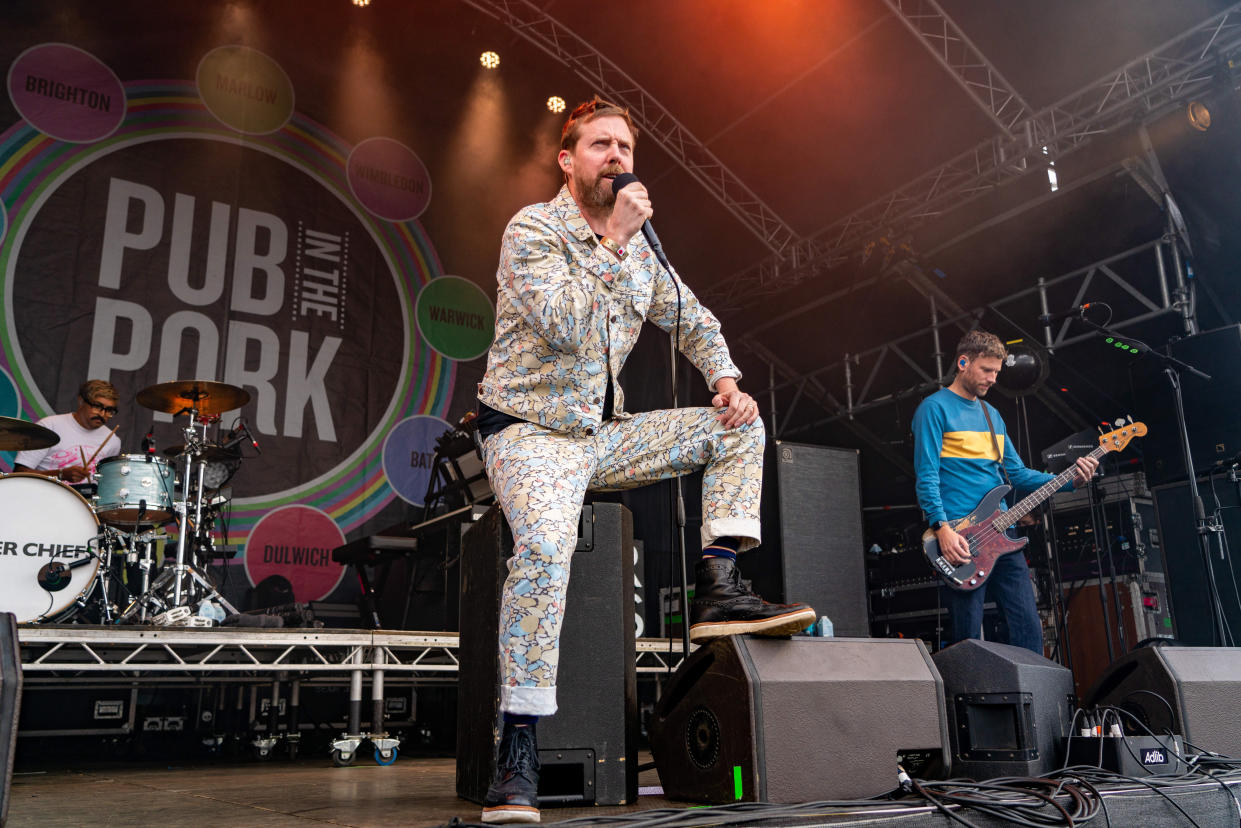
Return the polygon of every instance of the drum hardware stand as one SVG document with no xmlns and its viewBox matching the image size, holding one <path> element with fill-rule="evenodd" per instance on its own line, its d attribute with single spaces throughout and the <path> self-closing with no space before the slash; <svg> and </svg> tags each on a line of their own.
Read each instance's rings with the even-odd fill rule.
<svg viewBox="0 0 1241 828">
<path fill-rule="evenodd" d="M 188 413 L 190 421 L 184 432 L 186 440 L 183 479 L 183 500 L 173 504 L 179 518 L 176 560 L 171 572 L 166 570 L 155 582 L 154 588 L 171 577 L 173 581 L 172 607 L 179 607 L 188 603 L 189 589 L 186 578 L 200 587 L 205 594 L 202 600 L 214 600 L 233 615 L 239 613 L 202 574 L 192 562 L 194 549 L 198 546 L 197 540 L 203 517 L 204 482 L 207 464 L 205 431 L 211 418 L 200 418 L 198 409 L 191 406 L 177 413 Z M 190 531 L 191 496 L 189 482 L 193 474 L 195 482 L 193 498 L 193 538 Z"/>
<path fill-rule="evenodd" d="M 136 565 L 140 574 L 140 579 L 138 595 L 144 597 L 148 595 L 150 588 L 150 572 L 153 562 L 153 537 L 137 535 L 132 538 L 134 544 L 127 556 L 127 563 L 132 563 Z M 140 623 L 145 623 L 147 619 L 147 603 L 142 600 L 138 600 L 130 603 L 130 609 L 137 604 Z"/>
<path fill-rule="evenodd" d="M 180 599 L 175 596 L 175 586 L 183 583 L 185 576 L 193 583 L 198 585 L 202 592 L 202 601 L 211 600 L 219 604 L 230 614 L 238 614 L 238 610 L 221 594 L 215 586 L 200 573 L 197 567 L 187 564 L 182 566 L 175 564 L 167 567 L 151 584 L 149 589 L 144 594 L 144 598 L 148 596 L 154 597 L 171 580 L 174 584 L 174 597 L 168 605 L 161 602 L 156 606 L 162 606 L 166 609 L 175 609 L 191 603 L 189 596 L 190 590 L 187 584 Z"/>
<path fill-rule="evenodd" d="M 188 415 L 189 421 L 184 430 L 185 444 L 181 460 L 182 497 L 171 504 L 177 519 L 178 531 L 175 559 L 171 564 L 165 559 L 165 569 L 148 585 L 150 562 L 148 555 L 143 577 L 144 590 L 136 610 L 131 606 L 126 613 L 139 612 L 145 620 L 147 602 L 152 600 L 162 616 L 183 615 L 193 601 L 214 601 L 233 615 L 238 612 L 205 576 L 196 563 L 198 550 L 204 548 L 209 551 L 213 545 L 209 530 L 200 538 L 211 503 L 203 504 L 206 497 L 205 483 L 209 455 L 214 448 L 207 440 L 207 427 L 225 412 L 239 409 L 250 401 L 250 394 L 238 387 L 207 380 L 191 380 L 160 383 L 142 390 L 137 394 L 137 402 L 147 408 L 176 416 Z M 170 592 L 167 587 L 170 580 L 172 584 Z"/>
<path fill-rule="evenodd" d="M 101 596 L 97 599 L 101 608 L 101 615 L 110 622 L 111 609 L 107 593 L 107 588 L 109 581 L 107 570 L 111 560 L 111 546 L 106 542 L 111 539 L 115 530 L 105 527 L 103 532 L 87 540 L 86 555 L 67 564 L 57 561 L 50 562 L 41 568 L 37 576 L 38 585 L 48 593 L 56 592 L 71 586 L 72 570 L 85 566 L 92 561 L 98 561 L 100 573 L 98 580 L 74 599 L 73 604 L 78 610 L 86 608 L 92 602 L 86 597 L 98 589 Z M 68 610 L 62 610 L 54 619 L 44 614 L 35 619 L 37 623 L 64 618 L 64 614 Z"/>
<path fill-rule="evenodd" d="M 131 546 L 127 548 L 126 560 L 128 564 L 136 565 L 140 574 L 140 585 L 136 595 L 130 590 L 130 602 L 119 616 L 118 621 L 127 621 L 137 614 L 139 623 L 146 623 L 150 612 L 161 612 L 167 609 L 167 605 L 155 590 L 151 578 L 151 570 L 154 565 L 154 541 L 161 537 L 166 538 L 166 535 L 157 535 L 157 529 L 147 532 L 130 535 Z"/>
<path fill-rule="evenodd" d="M 114 581 L 120 584 L 121 589 L 125 588 L 124 581 L 113 577 L 114 552 L 125 547 L 125 533 L 118 529 L 107 527 L 102 536 L 105 541 L 101 544 L 100 573 L 96 587 L 99 593 L 98 601 L 100 613 L 99 623 L 110 624 L 114 623 L 114 614 L 118 608 L 112 599 Z"/>
<path fill-rule="evenodd" d="M 199 457 L 197 487 L 195 499 L 194 524 L 196 528 L 200 525 L 201 514 L 202 481 L 205 470 L 205 461 L 201 459 L 205 438 L 206 422 L 198 423 L 198 408 L 190 407 L 178 413 L 188 413 L 190 420 L 184 431 L 186 442 L 185 462 L 183 477 L 183 500 L 173 505 L 179 515 L 178 534 L 172 602 L 174 606 L 182 606 L 183 576 L 192 570 L 186 562 L 186 552 L 188 543 L 189 499 L 190 482 L 195 457 Z M 203 439 L 199 439 L 198 430 L 203 430 Z"/>
</svg>

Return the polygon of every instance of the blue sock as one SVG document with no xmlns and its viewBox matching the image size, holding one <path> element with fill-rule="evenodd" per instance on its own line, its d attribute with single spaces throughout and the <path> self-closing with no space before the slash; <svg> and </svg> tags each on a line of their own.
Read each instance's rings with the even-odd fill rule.
<svg viewBox="0 0 1241 828">
<path fill-rule="evenodd" d="M 713 542 L 702 550 L 702 557 L 707 558 L 726 558 L 735 561 L 737 556 L 740 545 L 740 539 L 733 537 L 726 536 L 724 537 L 716 538 Z"/>
<path fill-rule="evenodd" d="M 539 716 L 518 714 L 506 712 L 503 715 L 503 719 L 506 724 L 510 724 L 516 726 L 527 726 L 537 724 Z"/>
</svg>

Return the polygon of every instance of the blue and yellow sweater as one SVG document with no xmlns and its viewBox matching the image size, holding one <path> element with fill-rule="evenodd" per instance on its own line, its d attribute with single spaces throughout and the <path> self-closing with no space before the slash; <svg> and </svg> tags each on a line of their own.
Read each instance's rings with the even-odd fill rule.
<svg viewBox="0 0 1241 828">
<path fill-rule="evenodd" d="M 916 490 L 918 501 L 929 524 L 941 520 L 956 520 L 969 514 L 988 491 L 1005 482 L 1001 474 L 982 406 L 988 407 L 1005 467 L 1014 486 L 1021 494 L 1036 489 L 1055 476 L 1027 469 L 1008 440 L 1004 423 L 994 407 L 980 400 L 967 400 L 946 387 L 924 399 L 914 415 Z"/>
</svg>

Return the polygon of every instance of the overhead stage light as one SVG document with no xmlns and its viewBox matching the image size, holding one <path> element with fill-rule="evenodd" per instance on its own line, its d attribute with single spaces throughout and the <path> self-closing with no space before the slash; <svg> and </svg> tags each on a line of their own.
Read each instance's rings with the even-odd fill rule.
<svg viewBox="0 0 1241 828">
<path fill-rule="evenodd" d="M 480 56 L 480 62 L 483 67 L 487 69 L 494 69 L 498 67 L 500 62 L 499 55 L 493 51 L 484 51 Z"/>
<path fill-rule="evenodd" d="M 558 114 L 563 112 L 566 107 L 566 103 L 563 98 L 556 96 L 552 96 L 547 99 L 546 105 L 550 112 Z"/>
<path fill-rule="evenodd" d="M 1046 355 L 1041 347 L 1023 340 L 1013 340 L 1006 343 L 1007 355 L 1003 364 L 1003 370 L 997 375 L 995 383 L 998 389 L 1007 396 L 1020 397 L 1037 391 L 1048 377 L 1049 367 Z"/>
<path fill-rule="evenodd" d="M 1196 129 L 1204 132 L 1211 126 L 1211 114 L 1207 106 L 1202 102 L 1197 100 L 1193 100 L 1189 102 L 1187 109 L 1187 116 L 1189 123 Z"/>
<path fill-rule="evenodd" d="M 364 7 L 369 6 L 371 0 L 352 0 L 353 5 L 360 7 Z"/>
<path fill-rule="evenodd" d="M 1048 160 L 1047 175 L 1049 185 L 1050 192 L 1057 192 L 1059 188 L 1057 172 L 1055 168 L 1055 160 Z M 1049 150 L 1047 146 L 1042 146 L 1042 152 L 1044 156 L 1049 156 Z"/>
</svg>

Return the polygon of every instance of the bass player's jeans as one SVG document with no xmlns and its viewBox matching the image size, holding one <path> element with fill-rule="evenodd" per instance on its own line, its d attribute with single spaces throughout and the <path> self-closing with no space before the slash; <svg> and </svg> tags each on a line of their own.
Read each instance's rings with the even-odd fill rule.
<svg viewBox="0 0 1241 828">
<path fill-rule="evenodd" d="M 981 638 L 983 616 L 983 606 L 986 600 L 994 601 L 1007 625 L 1007 641 L 1000 642 L 1028 649 L 1043 656 L 1043 634 L 1027 563 L 1022 550 L 1000 556 L 996 559 L 990 577 L 982 588 L 966 592 L 941 587 L 949 613 L 948 628 L 948 645 L 970 638 Z"/>
</svg>

